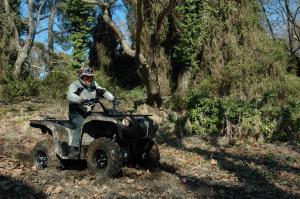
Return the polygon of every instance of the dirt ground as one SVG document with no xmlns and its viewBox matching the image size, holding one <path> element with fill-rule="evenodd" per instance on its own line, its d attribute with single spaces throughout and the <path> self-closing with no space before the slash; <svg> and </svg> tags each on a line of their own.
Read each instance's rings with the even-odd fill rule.
<svg viewBox="0 0 300 199">
<path fill-rule="evenodd" d="M 159 136 L 165 139 L 159 138 L 159 147 L 161 154 L 161 164 L 159 169 L 152 171 L 141 168 L 123 168 L 119 177 L 103 179 L 96 178 L 87 171 L 84 162 L 74 162 L 74 169 L 63 169 L 51 168 L 39 171 L 30 164 L 30 153 L 35 143 L 43 137 L 39 131 L 29 127 L 29 119 L 40 119 L 46 117 L 67 118 L 67 107 L 65 101 L 57 104 L 51 103 L 24 102 L 17 104 L 9 105 L 1 104 L 0 109 L 0 198 L 110 198 L 114 199 L 137 198 L 259 198 L 300 198 L 300 150 L 298 146 L 286 143 L 274 144 L 258 144 L 251 142 L 246 144 L 228 143 L 221 139 L 207 138 L 194 136 L 178 139 L 162 135 L 166 129 L 162 130 Z M 165 129 L 168 125 L 162 125 Z M 76 164 L 80 164 L 77 168 Z"/>
</svg>

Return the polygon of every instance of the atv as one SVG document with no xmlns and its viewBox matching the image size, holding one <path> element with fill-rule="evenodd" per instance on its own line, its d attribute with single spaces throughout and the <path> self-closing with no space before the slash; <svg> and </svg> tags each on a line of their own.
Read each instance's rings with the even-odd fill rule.
<svg viewBox="0 0 300 199">
<path fill-rule="evenodd" d="M 105 107 L 101 102 L 99 102 L 104 112 L 93 112 L 86 118 L 82 127 L 81 136 L 80 154 L 76 160 L 86 160 L 88 169 L 96 175 L 107 176 L 114 176 L 121 171 L 122 166 L 129 165 L 144 165 L 151 168 L 159 166 L 160 153 L 154 138 L 158 129 L 158 125 L 153 120 L 149 118 L 151 115 L 126 114 L 118 111 L 114 105 L 110 109 Z M 48 138 L 37 143 L 31 153 L 33 165 L 40 169 L 50 167 L 63 167 L 65 162 L 69 160 L 74 160 L 74 157 L 69 156 L 70 152 L 70 145 L 73 137 L 74 127 L 72 123 L 68 120 L 59 120 L 52 118 L 48 118 L 44 120 L 30 120 L 30 127 L 39 128 L 43 134 L 47 134 Z"/>
</svg>

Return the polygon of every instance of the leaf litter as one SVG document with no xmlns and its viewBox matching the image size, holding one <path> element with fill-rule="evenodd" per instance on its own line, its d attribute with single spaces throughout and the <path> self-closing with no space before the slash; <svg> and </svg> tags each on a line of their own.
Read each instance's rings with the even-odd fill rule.
<svg viewBox="0 0 300 199">
<path fill-rule="evenodd" d="M 263 144 L 247 145 L 239 144 L 227 146 L 217 144 L 198 136 L 194 136 L 182 138 L 179 144 L 171 139 L 159 145 L 161 156 L 161 167 L 153 172 L 142 168 L 123 168 L 120 176 L 113 178 L 97 179 L 85 170 L 68 170 L 51 168 L 39 171 L 30 164 L 30 152 L 36 142 L 43 137 L 40 132 L 30 128 L 28 119 L 39 119 L 45 116 L 43 109 L 26 112 L 26 106 L 31 106 L 33 102 L 26 102 L 4 109 L 14 111 L 14 113 L 7 113 L 0 116 L 1 129 L 0 134 L 0 198 L 20 198 L 20 194 L 25 198 L 159 198 L 235 198 L 239 195 L 243 198 L 300 198 L 300 155 L 298 147 L 290 144 Z M 67 118 L 66 112 L 60 112 L 61 108 L 44 104 L 37 105 L 49 109 L 51 113 L 61 113 L 60 118 Z"/>
</svg>

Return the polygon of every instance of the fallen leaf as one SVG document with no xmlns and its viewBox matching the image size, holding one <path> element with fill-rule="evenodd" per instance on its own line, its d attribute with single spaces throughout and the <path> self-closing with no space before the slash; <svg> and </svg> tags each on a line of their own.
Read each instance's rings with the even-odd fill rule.
<svg viewBox="0 0 300 199">
<path fill-rule="evenodd" d="M 211 161 L 210 162 L 212 167 L 213 167 L 217 166 L 217 161 L 215 159 L 211 159 Z"/>
<path fill-rule="evenodd" d="M 128 179 L 127 182 L 129 183 L 133 183 L 134 181 L 134 179 Z"/>
<path fill-rule="evenodd" d="M 52 194 L 56 194 L 60 193 L 63 189 L 63 188 L 59 186 L 57 187 L 53 190 Z"/>
<path fill-rule="evenodd" d="M 30 168 L 34 171 L 38 170 L 37 169 L 37 166 L 35 165 Z"/>
<path fill-rule="evenodd" d="M 46 190 L 46 192 L 45 193 L 49 195 L 51 195 L 52 192 L 54 188 L 54 186 L 50 185 Z"/>
</svg>

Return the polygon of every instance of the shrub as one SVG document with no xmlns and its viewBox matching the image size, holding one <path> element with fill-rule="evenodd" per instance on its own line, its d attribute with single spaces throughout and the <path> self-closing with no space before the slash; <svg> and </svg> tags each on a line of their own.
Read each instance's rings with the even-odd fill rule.
<svg viewBox="0 0 300 199">
<path fill-rule="evenodd" d="M 45 98 L 48 99 L 50 95 L 52 99 L 65 99 L 66 97 L 66 95 L 67 89 L 73 78 L 70 78 L 70 75 L 65 74 L 67 73 L 57 72 L 53 72 L 47 76 L 46 79 L 41 82 L 41 89 L 40 87 L 41 93 L 41 98 Z"/>
<path fill-rule="evenodd" d="M 299 139 L 299 133 L 300 121 L 299 117 L 300 109 L 300 102 L 284 102 L 278 97 L 279 93 L 274 91 L 267 93 L 261 99 L 243 100 L 235 97 L 219 98 L 212 98 L 205 94 L 191 94 L 191 96 L 187 98 L 186 104 L 187 110 L 187 116 L 190 120 L 194 132 L 198 134 L 202 134 L 225 135 L 229 137 L 242 138 L 247 138 L 249 137 L 258 138 L 262 136 L 268 141 L 285 141 Z"/>
<path fill-rule="evenodd" d="M 20 100 L 26 98 L 32 97 L 36 97 L 39 95 L 40 91 L 41 81 L 37 79 L 29 78 L 24 81 L 16 80 L 7 80 L 7 83 L 2 85 L 1 94 L 1 98 L 5 101 L 11 101 Z"/>
<path fill-rule="evenodd" d="M 208 97 L 204 94 L 198 94 L 192 96 L 188 99 L 188 103 L 187 106 L 189 110 L 188 113 L 188 117 L 191 121 L 192 123 L 192 127 L 193 131 L 199 134 L 202 134 L 207 133 L 213 135 L 219 135 L 223 128 L 224 120 L 224 111 L 220 100 L 213 99 Z"/>
<path fill-rule="evenodd" d="M 146 98 L 146 93 L 145 88 L 140 86 L 136 87 L 133 89 L 129 90 L 125 90 L 118 86 L 117 85 L 111 78 L 107 76 L 105 72 L 102 70 L 100 70 L 95 72 L 95 79 L 100 86 L 103 87 L 114 94 L 114 95 L 120 99 L 125 100 L 141 100 Z"/>
</svg>

